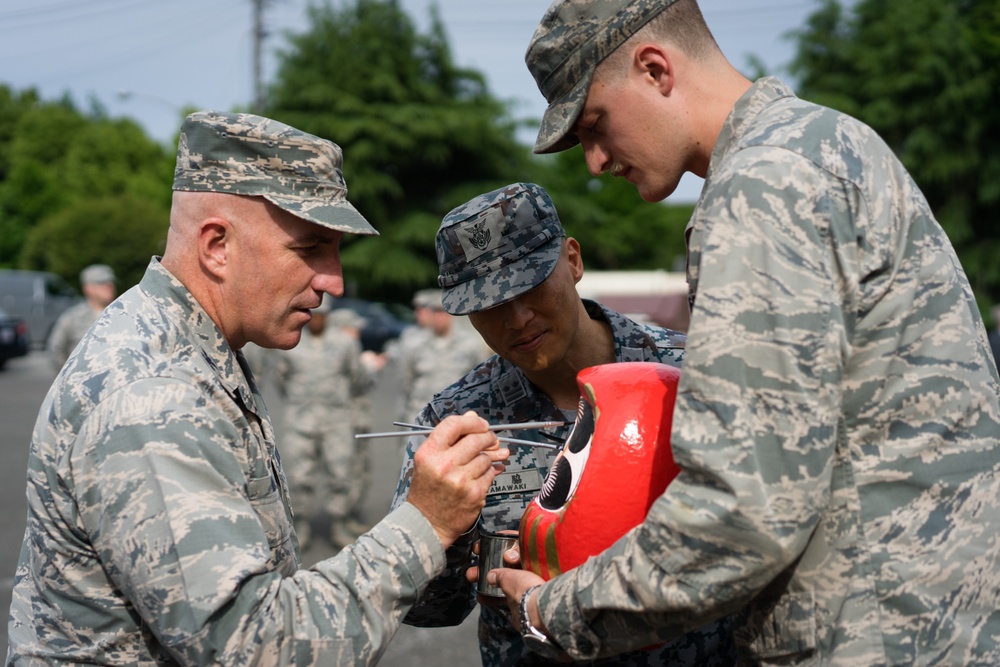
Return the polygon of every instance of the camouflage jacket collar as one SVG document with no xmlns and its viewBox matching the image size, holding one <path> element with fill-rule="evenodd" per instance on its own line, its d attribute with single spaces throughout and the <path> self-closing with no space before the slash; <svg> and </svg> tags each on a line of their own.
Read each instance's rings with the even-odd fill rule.
<svg viewBox="0 0 1000 667">
<path fill-rule="evenodd" d="M 765 77 L 756 81 L 736 103 L 728 116 L 718 137 L 713 150 L 705 180 L 710 181 L 714 167 L 725 162 L 730 151 L 737 149 L 741 144 L 741 138 L 744 131 L 767 106 L 782 98 L 795 97 L 793 90 L 777 77 Z"/>
<path fill-rule="evenodd" d="M 226 341 L 221 331 L 203 308 L 194 298 L 190 291 L 161 264 L 161 257 L 154 255 L 140 283 L 140 288 L 165 310 L 179 310 L 179 321 L 189 331 L 191 341 L 197 345 L 203 359 L 215 372 L 228 393 L 261 419 L 266 417 L 252 374 L 245 362 L 241 363 L 242 354 L 232 349 Z"/>
</svg>

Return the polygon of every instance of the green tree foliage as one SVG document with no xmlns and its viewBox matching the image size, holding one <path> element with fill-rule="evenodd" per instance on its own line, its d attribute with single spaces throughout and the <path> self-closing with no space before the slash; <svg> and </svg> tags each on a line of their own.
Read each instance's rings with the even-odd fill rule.
<svg viewBox="0 0 1000 667">
<path fill-rule="evenodd" d="M 42 220 L 30 233 L 22 254 L 22 266 L 26 268 L 52 271 L 66 278 L 74 285 L 81 270 L 91 263 L 106 263 L 115 270 L 119 290 L 123 291 L 140 281 L 152 255 L 163 253 L 169 221 L 168 210 L 154 198 L 130 194 L 118 194 L 76 200 L 73 206 L 64 208 Z"/>
<path fill-rule="evenodd" d="M 155 218 L 164 230 L 174 158 L 161 146 L 147 137 L 135 121 L 107 119 L 98 109 L 88 114 L 79 112 L 69 99 L 45 103 L 32 90 L 17 94 L 0 85 L 0 236 L 0 266 L 52 270 L 74 284 L 83 265 L 98 261 L 109 263 L 126 279 L 135 263 L 144 267 L 153 251 L 148 241 L 150 216 Z M 90 238 L 99 239 L 100 243 L 90 246 Z M 139 253 L 129 260 L 129 253 Z"/>
<path fill-rule="evenodd" d="M 345 151 L 345 173 L 352 203 L 380 230 L 380 238 L 345 238 L 343 257 L 345 272 L 362 294 L 398 301 L 407 298 L 414 288 L 433 284 L 438 272 L 432 239 L 443 215 L 472 196 L 525 177 L 529 170 L 528 150 L 515 141 L 516 126 L 504 104 L 491 96 L 481 73 L 456 67 L 439 18 L 433 13 L 430 31 L 422 35 L 395 0 L 359 0 L 338 6 L 329 3 L 310 7 L 311 28 L 304 34 L 289 36 L 290 48 L 281 53 L 279 72 L 269 95 L 267 115 L 336 142 Z"/>
<path fill-rule="evenodd" d="M 346 276 L 361 296 L 405 303 L 415 289 L 434 284 L 437 273 L 434 236 L 443 214 L 474 196 L 518 180 L 539 182 L 550 192 L 570 233 L 580 239 L 588 269 L 676 268 L 684 253 L 683 228 L 692 207 L 651 206 L 640 199 L 630 184 L 606 177 L 595 179 L 588 172 L 578 150 L 554 156 L 535 156 L 516 137 L 517 124 L 505 103 L 492 96 L 481 73 L 455 66 L 439 17 L 432 11 L 429 31 L 421 34 L 395 0 L 348 0 L 311 7 L 311 27 L 303 34 L 289 36 L 264 114 L 337 142 L 343 149 L 351 200 L 383 234 L 376 238 L 346 237 L 342 253 Z M 123 286 L 138 279 L 151 254 L 159 252 L 169 204 L 173 157 L 130 121 L 109 119 L 99 107 L 82 114 L 69 99 L 42 102 L 32 90 L 17 94 L 0 85 L 0 265 L 53 270 L 75 284 L 80 268 L 94 261 L 110 262 L 122 277 Z"/>
<path fill-rule="evenodd" d="M 0 183 L 8 178 L 11 162 L 10 151 L 18 122 L 23 114 L 39 102 L 36 91 L 31 90 L 18 93 L 5 86 L 0 84 Z"/>
<path fill-rule="evenodd" d="M 40 103 L 33 92 L 14 94 L 4 87 L 0 96 L 1 114 L 10 125 L 5 129 L 2 150 L 2 180 L 0 184 L 0 266 L 16 266 L 19 253 L 31 229 L 40 218 L 58 209 L 67 202 L 61 180 L 63 176 L 56 167 L 66 151 L 70 140 L 85 122 L 67 102 Z"/>
<path fill-rule="evenodd" d="M 857 0 L 850 9 L 835 0 L 824 0 L 798 36 L 798 52 L 791 69 L 799 81 L 798 91 L 802 96 L 849 113 L 871 125 L 894 149 L 920 186 L 956 248 L 982 305 L 1000 301 L 1000 230 L 994 223 L 1000 213 L 1000 42 L 1000 0 Z"/>
</svg>

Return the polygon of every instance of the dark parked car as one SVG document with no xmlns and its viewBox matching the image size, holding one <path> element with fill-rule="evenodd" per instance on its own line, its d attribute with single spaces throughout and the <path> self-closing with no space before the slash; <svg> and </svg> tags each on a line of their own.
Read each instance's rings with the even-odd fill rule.
<svg viewBox="0 0 1000 667">
<path fill-rule="evenodd" d="M 399 337 L 403 330 L 412 323 L 394 315 L 382 304 L 361 299 L 346 297 L 333 298 L 332 309 L 345 308 L 350 309 L 365 319 L 365 324 L 361 331 L 361 344 L 363 349 L 382 353 L 387 342 Z"/>
<path fill-rule="evenodd" d="M 23 318 L 9 315 L 6 311 L 0 309 L 0 368 L 3 368 L 8 359 L 28 355 L 29 345 L 28 328 Z"/>
<path fill-rule="evenodd" d="M 53 324 L 63 311 L 81 301 L 81 296 L 58 275 L 47 272 L 6 269 L 0 269 L 0 307 L 12 316 L 22 318 L 27 325 L 30 338 L 29 344 L 35 348 L 44 348 Z"/>
</svg>

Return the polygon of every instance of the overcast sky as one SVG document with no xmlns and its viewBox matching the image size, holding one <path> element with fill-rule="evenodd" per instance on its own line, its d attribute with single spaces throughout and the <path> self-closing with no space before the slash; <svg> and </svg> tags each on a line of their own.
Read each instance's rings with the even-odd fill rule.
<svg viewBox="0 0 1000 667">
<path fill-rule="evenodd" d="M 132 116 L 157 140 L 170 143 L 180 123 L 183 106 L 228 110 L 249 106 L 253 95 L 252 0 L 1 0 L 0 5 L 0 81 L 18 91 L 34 86 L 46 100 L 68 92 L 79 106 L 87 107 L 94 98 L 113 116 Z M 483 71 L 494 95 L 515 103 L 515 117 L 539 118 L 544 102 L 522 60 L 534 29 L 550 0 L 401 0 L 402 5 L 421 29 L 427 28 L 429 5 L 437 3 L 458 65 Z M 793 45 L 784 35 L 801 27 L 817 0 L 701 0 L 702 9 L 723 51 L 737 67 L 749 71 L 748 56 L 757 56 L 770 71 L 781 74 L 793 55 Z M 267 0 L 264 13 L 268 35 L 264 43 L 264 78 L 275 70 L 274 50 L 285 45 L 283 34 L 301 32 L 307 27 L 305 13 L 310 0 Z M 676 201 L 695 200 L 702 180 L 688 175 L 672 198 Z"/>
</svg>

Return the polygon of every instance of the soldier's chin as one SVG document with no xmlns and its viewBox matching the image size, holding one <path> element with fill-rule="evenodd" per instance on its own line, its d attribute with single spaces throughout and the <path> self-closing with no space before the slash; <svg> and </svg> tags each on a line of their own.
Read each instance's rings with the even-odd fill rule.
<svg viewBox="0 0 1000 667">
<path fill-rule="evenodd" d="M 662 201 L 674 193 L 678 187 L 679 181 L 668 182 L 664 183 L 650 183 L 642 181 L 636 172 L 635 177 L 627 179 L 634 184 L 640 196 L 644 201 L 654 203 Z"/>
<path fill-rule="evenodd" d="M 301 324 L 295 329 L 286 333 L 279 338 L 269 341 L 269 344 L 260 344 L 261 347 L 276 349 L 287 350 L 291 349 L 297 346 L 301 339 L 303 329 L 306 324 Z"/>
</svg>

